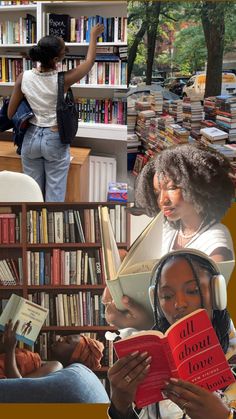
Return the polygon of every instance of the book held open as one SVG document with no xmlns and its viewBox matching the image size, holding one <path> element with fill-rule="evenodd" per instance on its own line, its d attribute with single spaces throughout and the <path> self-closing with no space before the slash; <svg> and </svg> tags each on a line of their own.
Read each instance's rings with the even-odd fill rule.
<svg viewBox="0 0 236 419">
<path fill-rule="evenodd" d="M 136 404 L 140 408 L 164 399 L 162 390 L 165 386 L 164 382 L 173 377 L 189 381 L 202 387 L 210 391 L 214 391 L 226 387 L 235 381 L 234 377 L 225 356 L 207 313 L 205 309 L 199 309 L 179 320 L 168 329 L 164 335 L 158 331 L 148 331 L 140 332 L 127 338 L 122 339 L 114 343 L 114 347 L 118 357 L 120 358 L 138 350 L 141 352 L 147 351 L 152 358 L 150 369 L 147 376 L 138 387 L 135 400 Z"/>
<path fill-rule="evenodd" d="M 110 221 L 107 207 L 102 207 L 99 211 L 101 230 L 102 247 L 105 266 L 105 277 L 107 286 L 112 296 L 116 306 L 120 310 L 125 310 L 121 302 L 123 295 L 126 295 L 144 307 L 149 311 L 152 311 L 148 291 L 155 267 L 160 258 L 164 256 L 162 252 L 163 230 L 164 219 L 162 211 L 152 220 L 138 237 L 131 246 L 123 261 L 121 261 L 118 249 Z M 219 271 L 224 277 L 227 284 L 234 267 L 235 259 L 227 261 L 216 262 Z"/>
<path fill-rule="evenodd" d="M 33 345 L 41 329 L 46 318 L 49 310 L 41 306 L 23 298 L 15 294 L 12 294 L 0 317 L 0 330 L 4 330 L 6 324 L 11 318 L 13 325 L 19 320 L 19 323 L 16 332 L 16 336 L 17 340 L 22 341 L 29 345 Z"/>
<path fill-rule="evenodd" d="M 150 311 L 151 307 L 149 302 L 148 291 L 152 270 L 157 261 L 161 256 L 163 221 L 163 215 L 161 212 L 152 220 L 141 234 L 135 241 L 130 248 L 122 263 L 120 258 L 119 253 L 110 222 L 107 206 L 100 209 L 100 215 L 102 238 L 102 242 L 106 272 L 106 283 L 111 293 L 117 308 L 124 311 L 121 301 L 123 294 L 132 298 L 137 302 L 144 306 Z"/>
</svg>

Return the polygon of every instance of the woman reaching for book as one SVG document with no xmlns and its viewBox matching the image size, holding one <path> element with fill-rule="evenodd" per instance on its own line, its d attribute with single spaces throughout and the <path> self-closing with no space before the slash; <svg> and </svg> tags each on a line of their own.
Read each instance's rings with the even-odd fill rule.
<svg viewBox="0 0 236 419">
<path fill-rule="evenodd" d="M 63 38 L 50 35 L 40 39 L 37 45 L 33 46 L 30 50 L 29 55 L 32 61 L 40 63 L 40 67 L 27 70 L 20 74 L 16 81 L 12 95 L 8 107 L 8 117 L 11 119 L 16 111 L 21 100 L 25 97 L 29 103 L 34 115 L 30 120 L 30 125 L 24 137 L 21 153 L 23 169 L 24 173 L 34 178 L 41 188 L 47 202 L 63 202 L 65 198 L 68 172 L 70 163 L 70 149 L 69 144 L 62 144 L 60 138 L 58 129 L 56 108 L 58 92 L 58 75 L 57 64 L 64 59 L 66 50 L 65 44 Z M 86 58 L 83 63 L 72 69 L 65 72 L 64 79 L 64 90 L 66 93 L 70 86 L 82 79 L 91 69 L 94 63 L 96 55 L 96 50 L 97 38 L 103 31 L 105 27 L 101 24 L 97 24 L 91 29 L 89 46 Z"/>
<path fill-rule="evenodd" d="M 227 360 L 231 364 L 230 360 L 236 353 L 236 348 L 229 345 L 230 318 L 226 309 L 226 293 L 222 288 L 222 284 L 215 278 L 218 274 L 216 265 L 205 255 L 193 250 L 173 251 L 161 259 L 155 270 L 155 286 L 151 291 L 154 307 L 155 329 L 164 333 L 170 326 L 183 317 L 192 313 L 200 308 L 204 308 L 209 316 Z M 154 405 L 150 405 L 138 412 L 134 410 L 132 406 L 138 385 L 142 382 L 148 373 L 152 361 L 147 351 L 137 351 L 118 360 L 110 369 L 108 375 L 111 387 L 111 406 L 108 413 L 112 419 L 132 419 L 138 417 L 148 419 L 154 418 L 159 419 L 178 419 L 183 418 L 200 419 L 204 418 L 211 419 L 228 419 L 236 417 L 236 413 L 232 410 L 236 405 L 236 382 L 230 385 L 222 391 L 218 391 L 213 393 L 192 383 L 178 379 L 170 379 L 164 383 L 162 390 L 167 398 Z"/>
<path fill-rule="evenodd" d="M 234 195 L 234 185 L 231 177 L 232 170 L 228 160 L 221 154 L 205 146 L 185 144 L 165 149 L 149 162 L 143 169 L 136 182 L 135 193 L 135 206 L 151 217 L 156 216 L 161 209 L 165 218 L 162 242 L 162 255 L 172 250 L 186 248 L 198 249 L 217 261 L 233 260 L 234 256 L 232 239 L 228 229 L 220 222 L 226 212 L 230 208 Z M 140 329 L 137 319 L 145 315 L 143 310 L 130 301 L 123 301 L 127 308 L 127 312 L 118 312 L 111 298 L 109 291 L 106 289 L 102 300 L 106 306 L 106 321 L 115 325 L 119 328 L 132 327 Z"/>
</svg>

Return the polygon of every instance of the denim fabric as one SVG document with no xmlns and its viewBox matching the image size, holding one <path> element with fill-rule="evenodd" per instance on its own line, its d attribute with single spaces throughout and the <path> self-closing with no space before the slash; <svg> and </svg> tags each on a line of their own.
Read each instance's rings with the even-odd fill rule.
<svg viewBox="0 0 236 419">
<path fill-rule="evenodd" d="M 29 104 L 26 99 L 23 99 L 20 103 L 15 113 L 12 118 L 12 121 L 14 125 L 16 130 L 20 130 L 24 128 L 26 121 L 33 116 L 34 116 L 34 114 Z"/>
<path fill-rule="evenodd" d="M 41 127 L 30 125 L 25 135 L 22 147 L 21 154 L 24 173 L 34 178 L 39 185 L 44 195 L 46 202 L 63 202 L 65 198 L 68 172 L 70 163 L 70 150 L 69 145 L 62 144 L 60 140 L 58 131 L 52 131 L 51 128 L 45 127 Z"/>
<path fill-rule="evenodd" d="M 109 403 L 109 398 L 102 384 L 94 373 L 82 364 L 73 364 L 68 367 L 41 378 L 32 378 L 0 379 L 0 403 Z"/>
</svg>

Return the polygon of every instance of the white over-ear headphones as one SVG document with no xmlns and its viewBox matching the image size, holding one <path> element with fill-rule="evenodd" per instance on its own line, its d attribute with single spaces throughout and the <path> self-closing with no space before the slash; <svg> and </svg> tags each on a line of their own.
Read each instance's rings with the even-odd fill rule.
<svg viewBox="0 0 236 419">
<path fill-rule="evenodd" d="M 220 274 L 218 268 L 216 264 L 212 259 L 202 252 L 198 250 L 192 249 L 183 249 L 170 252 L 161 258 L 158 262 L 153 269 L 150 283 L 152 284 L 149 288 L 149 298 L 154 312 L 155 320 L 156 321 L 159 314 L 159 306 L 157 298 L 158 277 L 163 267 L 168 260 L 173 256 L 177 255 L 182 256 L 188 260 L 192 262 L 200 260 L 199 262 L 202 260 L 207 263 L 209 267 L 210 273 L 212 273 L 211 282 L 211 289 L 212 305 L 213 309 L 218 310 L 222 310 L 226 309 L 227 303 L 227 297 L 226 282 L 224 276 Z"/>
</svg>

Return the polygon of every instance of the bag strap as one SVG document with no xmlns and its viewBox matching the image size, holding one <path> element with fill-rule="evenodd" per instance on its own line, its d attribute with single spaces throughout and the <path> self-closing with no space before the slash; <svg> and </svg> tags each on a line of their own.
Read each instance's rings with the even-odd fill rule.
<svg viewBox="0 0 236 419">
<path fill-rule="evenodd" d="M 58 91 L 57 104 L 59 104 L 63 102 L 64 100 L 64 72 L 58 72 Z"/>
<path fill-rule="evenodd" d="M 58 72 L 58 91 L 57 106 L 63 103 L 64 103 L 65 99 L 64 92 L 64 76 L 65 72 Z M 74 102 L 74 98 L 73 93 L 71 87 L 69 87 L 69 88 L 66 95 L 66 99 L 69 99 L 73 104 Z"/>
</svg>

